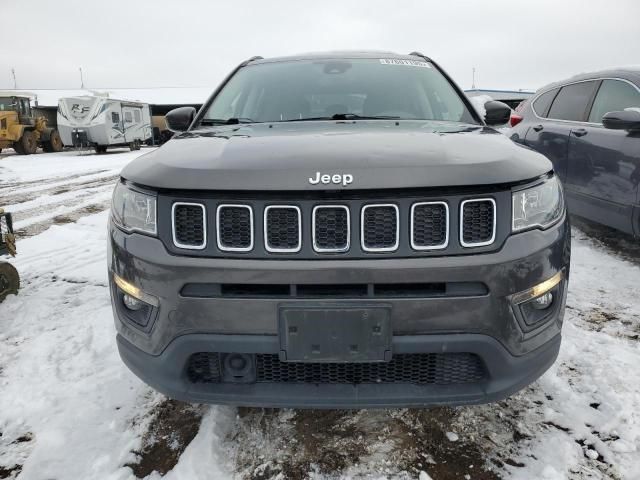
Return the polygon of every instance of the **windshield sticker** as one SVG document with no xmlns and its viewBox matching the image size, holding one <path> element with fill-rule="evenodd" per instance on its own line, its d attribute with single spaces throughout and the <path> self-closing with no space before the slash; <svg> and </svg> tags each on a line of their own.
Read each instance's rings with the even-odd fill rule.
<svg viewBox="0 0 640 480">
<path fill-rule="evenodd" d="M 380 63 L 384 65 L 392 65 L 409 66 L 427 68 L 432 68 L 428 63 L 422 61 L 403 59 L 379 59 Z"/>
</svg>

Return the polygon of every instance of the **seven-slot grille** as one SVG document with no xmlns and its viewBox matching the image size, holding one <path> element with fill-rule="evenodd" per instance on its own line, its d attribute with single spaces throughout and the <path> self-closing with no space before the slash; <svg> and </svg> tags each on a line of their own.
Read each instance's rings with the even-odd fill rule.
<svg viewBox="0 0 640 480">
<path fill-rule="evenodd" d="M 476 199 L 466 200 L 461 203 L 460 228 L 460 242 L 463 247 L 474 247 L 488 245 L 494 242 L 496 229 L 496 205 L 494 200 L 490 198 L 485 198 L 481 199 Z"/>
<path fill-rule="evenodd" d="M 209 201 L 194 203 L 176 201 L 172 206 L 172 228 L 173 244 L 178 248 L 212 252 L 207 245 L 207 237 L 217 238 L 215 244 L 219 250 L 226 252 L 253 252 L 256 239 L 267 254 L 298 253 L 307 258 L 314 253 L 344 253 L 352 250 L 356 253 L 394 252 L 405 253 L 445 249 L 460 254 L 466 248 L 487 246 L 496 242 L 496 201 L 492 198 L 468 198 L 458 201 L 406 201 L 401 199 L 398 203 L 366 203 L 359 200 L 355 206 L 349 202 L 330 204 L 316 204 L 302 200 L 298 205 L 245 202 L 213 204 Z M 451 209 L 453 209 L 454 226 L 458 226 L 458 241 L 451 242 Z M 215 224 L 207 227 L 207 209 L 215 213 Z M 353 249 L 352 240 L 356 242 L 357 248 Z"/>
<path fill-rule="evenodd" d="M 363 206 L 361 216 L 361 240 L 363 250 L 371 252 L 378 252 L 393 251 L 398 248 L 399 238 L 399 210 L 397 206 L 393 204 L 374 204 Z"/>
<path fill-rule="evenodd" d="M 350 245 L 350 216 L 348 207 L 341 205 L 329 205 L 325 206 L 316 206 L 313 210 L 313 243 L 314 249 L 318 252 L 343 252 L 348 250 Z"/>
<path fill-rule="evenodd" d="M 252 250 L 253 246 L 253 211 L 251 207 L 246 205 L 224 204 L 218 206 L 216 215 L 217 219 L 217 237 L 218 249 L 225 251 L 234 251 L 239 252 Z"/>
<path fill-rule="evenodd" d="M 265 248 L 270 252 L 297 252 L 301 249 L 302 236 L 301 213 L 299 207 L 294 206 L 276 205 L 274 206 L 266 206 L 264 216 L 264 230 Z"/>
<path fill-rule="evenodd" d="M 177 247 L 188 249 L 203 249 L 206 245 L 206 217 L 204 205 L 195 203 L 178 202 L 173 205 L 173 213 L 172 217 L 173 225 L 173 240 Z"/>
</svg>

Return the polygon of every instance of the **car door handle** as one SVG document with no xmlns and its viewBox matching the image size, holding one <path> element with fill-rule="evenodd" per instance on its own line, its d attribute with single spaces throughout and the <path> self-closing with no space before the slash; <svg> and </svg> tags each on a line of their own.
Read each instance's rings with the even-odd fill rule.
<svg viewBox="0 0 640 480">
<path fill-rule="evenodd" d="M 581 129 L 572 130 L 571 134 L 572 133 L 577 137 L 581 137 L 587 134 L 589 132 L 585 129 L 583 128 L 579 128 Z"/>
<path fill-rule="evenodd" d="M 539 132 L 544 129 L 543 125 L 539 124 L 540 125 L 537 125 L 533 127 L 532 127 L 534 131 Z"/>
</svg>

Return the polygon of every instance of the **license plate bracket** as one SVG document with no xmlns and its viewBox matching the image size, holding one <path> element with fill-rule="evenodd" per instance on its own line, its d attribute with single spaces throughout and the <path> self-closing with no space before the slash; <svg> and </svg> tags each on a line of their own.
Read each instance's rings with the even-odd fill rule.
<svg viewBox="0 0 640 480">
<path fill-rule="evenodd" d="M 380 362 L 391 361 L 391 340 L 392 336 L 390 315 L 391 307 L 385 304 L 369 305 L 359 305 L 341 304 L 326 306 L 294 304 L 296 305 L 280 305 L 279 313 L 280 360 L 294 362 L 345 363 Z"/>
</svg>

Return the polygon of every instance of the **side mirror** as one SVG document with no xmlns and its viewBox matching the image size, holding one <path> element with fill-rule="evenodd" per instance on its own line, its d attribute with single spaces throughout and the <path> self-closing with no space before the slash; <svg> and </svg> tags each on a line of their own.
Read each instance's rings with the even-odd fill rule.
<svg viewBox="0 0 640 480">
<path fill-rule="evenodd" d="M 511 108 L 507 105 L 498 101 L 492 100 L 484 103 L 485 113 L 485 120 L 486 124 L 491 126 L 496 125 L 502 125 L 510 121 L 511 113 Z"/>
<path fill-rule="evenodd" d="M 604 115 L 602 119 L 603 126 L 608 129 L 623 130 L 640 130 L 640 111 L 633 109 L 628 110 L 609 112 Z"/>
<path fill-rule="evenodd" d="M 187 130 L 193 121 L 196 113 L 196 109 L 192 107 L 181 107 L 172 110 L 167 113 L 165 117 L 168 129 L 174 132 L 182 132 Z"/>
</svg>

